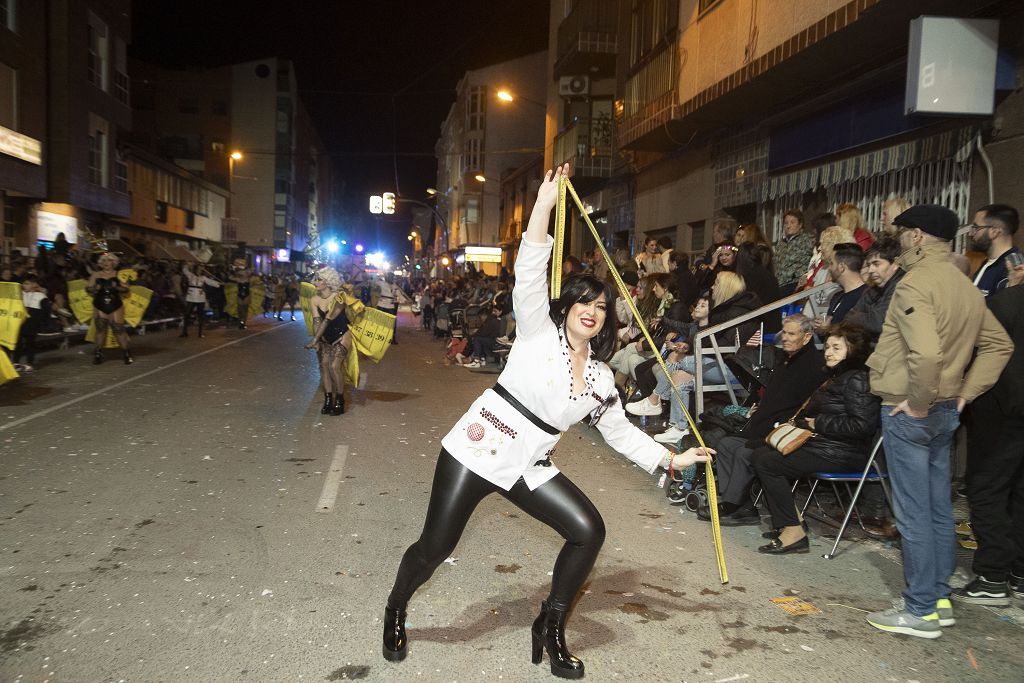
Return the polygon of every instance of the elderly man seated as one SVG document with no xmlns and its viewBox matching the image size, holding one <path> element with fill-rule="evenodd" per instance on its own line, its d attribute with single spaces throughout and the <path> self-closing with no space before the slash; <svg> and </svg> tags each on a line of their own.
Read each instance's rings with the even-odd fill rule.
<svg viewBox="0 0 1024 683">
<path fill-rule="evenodd" d="M 754 449 L 764 445 L 764 439 L 776 424 L 789 420 L 827 377 L 823 355 L 812 342 L 812 320 L 802 315 L 794 315 L 784 319 L 780 337 L 785 359 L 773 372 L 760 402 L 753 410 L 748 421 L 739 434 L 724 437 L 715 446 L 718 452 L 715 458 L 720 521 L 723 526 L 757 525 L 761 521 L 749 495 L 749 487 L 755 476 L 751 459 Z M 698 517 L 710 521 L 710 512 L 706 506 L 698 510 Z"/>
</svg>

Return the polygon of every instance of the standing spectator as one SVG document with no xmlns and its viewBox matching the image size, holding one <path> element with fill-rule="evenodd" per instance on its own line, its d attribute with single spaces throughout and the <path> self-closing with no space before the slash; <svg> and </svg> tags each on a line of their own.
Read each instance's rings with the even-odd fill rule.
<svg viewBox="0 0 1024 683">
<path fill-rule="evenodd" d="M 754 292 L 758 297 L 762 305 L 766 305 L 780 299 L 780 288 L 777 280 L 770 267 L 771 257 L 771 249 L 769 245 L 753 242 L 744 242 L 738 248 L 736 273 L 742 277 L 746 285 L 747 291 Z M 781 310 L 776 310 L 761 316 L 760 321 L 764 322 L 766 329 L 771 332 L 779 331 L 781 324 Z"/>
<path fill-rule="evenodd" d="M 652 237 L 646 237 L 644 244 L 644 250 L 635 257 L 638 272 L 641 277 L 650 274 L 667 272 L 666 266 L 661 258 L 657 239 Z"/>
<path fill-rule="evenodd" d="M 775 247 L 775 273 L 780 286 L 780 296 L 786 296 L 793 293 L 802 282 L 801 278 L 806 272 L 808 263 L 814 250 L 814 241 L 812 237 L 804 228 L 804 219 L 801 211 L 795 209 L 786 212 L 784 216 L 783 229 L 783 234 Z"/>
<path fill-rule="evenodd" d="M 837 283 L 841 289 L 834 294 L 831 299 L 824 317 L 824 326 L 842 323 L 850 310 L 858 303 L 866 289 L 864 280 L 861 274 L 864 258 L 864 253 L 857 244 L 850 243 L 836 245 L 829 263 L 829 276 L 832 282 Z"/>
<path fill-rule="evenodd" d="M 972 404 L 966 416 L 968 443 L 966 485 L 971 515 L 971 527 L 978 544 L 971 566 L 976 577 L 965 586 L 953 591 L 952 596 L 956 601 L 997 606 L 1010 606 L 1010 593 L 1024 599 L 1024 442 L 1024 288 L 1018 284 L 1024 273 L 1024 266 L 1017 266 L 1016 273 L 1011 271 L 1011 284 L 988 298 L 989 307 L 1015 343 L 1013 353 L 995 386 Z"/>
<path fill-rule="evenodd" d="M 735 246 L 736 222 L 730 218 L 722 218 L 715 221 L 713 226 L 712 245 L 708 247 L 704 255 L 704 263 L 710 263 L 716 252 L 723 246 Z"/>
<path fill-rule="evenodd" d="M 1007 285 L 1007 265 L 1005 261 L 1006 255 L 1020 252 L 1013 244 L 1013 237 L 1019 227 L 1019 216 L 1016 208 L 1003 204 L 991 204 L 983 207 L 977 211 L 970 229 L 971 250 L 985 253 L 987 258 L 972 278 L 975 284 L 988 298 Z"/>
<path fill-rule="evenodd" d="M 592 266 L 592 271 L 595 277 L 603 281 L 608 281 L 610 276 L 610 271 L 609 266 L 603 255 L 602 249 L 595 249 L 593 253 Z"/>
<path fill-rule="evenodd" d="M 898 239 L 889 235 L 884 235 L 875 241 L 865 254 L 865 262 L 863 270 L 868 288 L 846 316 L 846 321 L 862 326 L 869 336 L 873 346 L 878 340 L 895 287 L 905 274 L 896 261 L 901 251 Z"/>
<path fill-rule="evenodd" d="M 861 247 L 862 251 L 866 251 L 874 241 L 874 236 L 863 226 L 863 216 L 861 212 L 854 204 L 848 203 L 843 203 L 837 209 L 837 215 L 838 225 L 851 231 L 857 244 Z"/>
<path fill-rule="evenodd" d="M 953 624 L 949 579 L 955 568 L 955 534 L 951 500 L 950 451 L 962 408 L 994 385 L 1012 353 L 1012 344 L 1005 331 L 985 305 L 981 294 L 950 262 L 950 243 L 960 223 L 954 211 L 933 204 L 913 207 L 894 219 L 904 251 L 900 259 L 908 274 L 897 284 L 876 350 L 869 359 L 871 391 L 882 399 L 881 422 L 898 528 L 901 534 L 906 584 L 903 607 L 867 615 L 867 623 L 882 630 L 925 638 L 940 637 L 942 622 Z"/>
</svg>

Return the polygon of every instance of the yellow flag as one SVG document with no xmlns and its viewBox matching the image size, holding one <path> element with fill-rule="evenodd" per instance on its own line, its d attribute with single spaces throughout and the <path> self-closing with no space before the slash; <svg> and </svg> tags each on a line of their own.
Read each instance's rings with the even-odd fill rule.
<svg viewBox="0 0 1024 683">
<path fill-rule="evenodd" d="M 346 364 L 344 370 L 346 383 L 354 387 L 358 387 L 360 369 L 359 368 L 359 354 L 354 346 L 349 351 L 346 357 Z"/>
<path fill-rule="evenodd" d="M 311 337 L 315 332 L 313 325 L 313 314 L 311 300 L 312 296 L 316 293 L 316 289 L 314 285 L 308 282 L 302 282 L 300 285 L 300 305 L 308 333 Z"/>
<path fill-rule="evenodd" d="M 5 352 L 0 351 L 0 384 L 6 383 L 7 381 L 18 378 L 19 375 Z"/>
<path fill-rule="evenodd" d="M 123 297 L 125 324 L 132 327 L 137 327 L 140 323 L 152 297 L 153 290 L 139 286 L 131 286 L 129 294 Z M 104 348 L 116 348 L 117 343 L 112 331 L 108 326 L 107 337 L 104 344 Z M 90 326 L 85 338 L 89 342 L 94 342 L 96 332 L 94 320 Z"/>
<path fill-rule="evenodd" d="M 259 279 L 254 277 L 250 281 L 250 291 L 251 293 L 249 306 L 248 317 L 255 317 L 261 313 L 263 309 L 263 302 L 265 295 L 265 287 Z"/>
<path fill-rule="evenodd" d="M 68 282 L 68 295 L 69 305 L 79 323 L 85 323 L 92 318 L 93 308 L 91 295 L 85 289 L 87 282 L 83 279 L 77 279 Z"/>
<path fill-rule="evenodd" d="M 129 268 L 118 271 L 117 276 L 122 283 L 127 284 L 138 280 L 138 274 L 136 270 Z"/>
<path fill-rule="evenodd" d="M 354 324 L 350 323 L 350 331 L 355 349 L 375 362 L 379 362 L 383 357 L 392 340 L 395 316 L 373 308 L 366 308 L 362 319 Z"/>
<path fill-rule="evenodd" d="M 223 286 L 225 299 L 225 312 L 232 317 L 238 318 L 237 311 L 237 297 L 238 287 L 237 283 L 228 283 Z"/>
<path fill-rule="evenodd" d="M 0 282 L 0 345 L 13 350 L 17 344 L 19 332 L 22 324 L 26 319 L 27 314 L 23 302 L 22 291 L 20 283 L 12 282 Z M 6 355 L 1 352 L 0 355 Z"/>
</svg>

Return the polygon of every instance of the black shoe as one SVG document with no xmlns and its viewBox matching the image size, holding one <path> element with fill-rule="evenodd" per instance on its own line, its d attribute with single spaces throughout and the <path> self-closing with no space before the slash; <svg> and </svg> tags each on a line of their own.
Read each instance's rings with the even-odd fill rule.
<svg viewBox="0 0 1024 683">
<path fill-rule="evenodd" d="M 951 594 L 951 598 L 958 602 L 1003 607 L 1010 606 L 1010 598 L 1006 581 L 990 581 L 979 574 L 976 578 L 962 588 L 954 589 Z"/>
<path fill-rule="evenodd" d="M 243 321 L 239 321 L 238 325 L 239 329 L 245 330 L 246 329 L 247 329 L 246 323 Z"/>
<path fill-rule="evenodd" d="M 1024 599 L 1024 576 L 1018 576 L 1012 573 L 1011 573 L 1008 580 L 1008 587 L 1012 594 L 1017 598 Z"/>
<path fill-rule="evenodd" d="M 584 663 L 570 653 L 565 642 L 565 624 L 567 615 L 565 611 L 551 609 L 546 601 L 541 604 L 541 610 L 532 627 L 532 663 L 541 664 L 543 651 L 547 650 L 552 675 L 560 678 L 575 679 L 584 678 Z"/>
<path fill-rule="evenodd" d="M 743 507 L 730 514 L 720 517 L 719 522 L 721 526 L 735 527 L 742 526 L 759 526 L 761 521 L 760 515 L 758 514 L 757 510 L 752 507 Z"/>
<path fill-rule="evenodd" d="M 102 351 L 98 350 L 94 352 L 94 358 L 91 364 L 98 365 L 103 363 L 104 359 Z"/>
<path fill-rule="evenodd" d="M 804 537 L 797 541 L 788 545 L 782 545 L 781 541 L 777 538 L 773 539 L 770 543 L 759 547 L 758 552 L 765 554 L 786 554 L 793 553 L 804 554 L 809 553 L 809 537 L 805 535 Z"/>
<path fill-rule="evenodd" d="M 331 411 L 333 400 L 334 393 L 325 392 L 325 398 L 323 406 L 321 410 L 321 414 L 326 415 L 331 414 Z"/>
<path fill-rule="evenodd" d="M 721 502 L 718 505 L 720 525 L 725 517 L 732 514 L 738 510 L 739 506 L 735 503 Z M 703 503 L 697 510 L 697 518 L 703 521 L 711 521 L 710 509 L 707 503 Z"/>
<path fill-rule="evenodd" d="M 342 392 L 338 392 L 334 394 L 330 415 L 342 415 L 345 411 L 344 396 Z"/>
<path fill-rule="evenodd" d="M 387 607 L 385 611 L 382 654 L 385 659 L 394 662 L 399 662 L 405 659 L 407 652 L 407 640 L 405 628 L 406 614 L 406 608 L 395 608 Z"/>
<path fill-rule="evenodd" d="M 129 351 L 123 351 L 124 365 L 130 365 L 134 362 L 132 357 Z"/>
</svg>

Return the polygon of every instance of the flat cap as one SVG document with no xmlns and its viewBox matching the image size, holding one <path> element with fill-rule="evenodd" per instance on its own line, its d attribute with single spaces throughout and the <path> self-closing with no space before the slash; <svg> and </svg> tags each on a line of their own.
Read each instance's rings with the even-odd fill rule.
<svg viewBox="0 0 1024 683">
<path fill-rule="evenodd" d="M 898 215 L 893 220 L 893 225 L 909 228 L 919 228 L 924 232 L 944 241 L 951 241 L 955 238 L 960 222 L 956 214 L 951 210 L 943 206 L 930 204 L 914 206 Z"/>
</svg>

